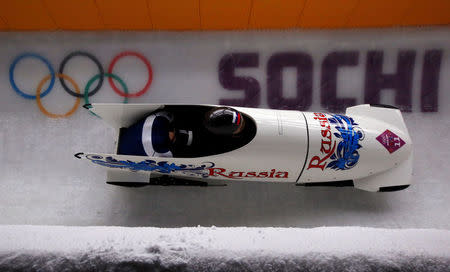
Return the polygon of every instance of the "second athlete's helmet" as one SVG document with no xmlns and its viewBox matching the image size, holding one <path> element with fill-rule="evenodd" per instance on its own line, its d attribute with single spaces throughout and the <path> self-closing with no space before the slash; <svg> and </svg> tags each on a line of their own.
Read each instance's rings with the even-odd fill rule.
<svg viewBox="0 0 450 272">
<path fill-rule="evenodd" d="M 242 114 L 236 110 L 228 107 L 218 107 L 220 108 L 215 108 L 206 113 L 204 125 L 205 125 L 206 129 L 215 134 L 222 135 L 230 135 L 235 134 L 240 131 L 241 131 L 244 125 L 244 120 Z"/>
</svg>

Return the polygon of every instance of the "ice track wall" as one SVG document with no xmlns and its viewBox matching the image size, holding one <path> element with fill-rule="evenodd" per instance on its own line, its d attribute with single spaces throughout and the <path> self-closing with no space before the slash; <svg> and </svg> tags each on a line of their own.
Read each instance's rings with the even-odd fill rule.
<svg viewBox="0 0 450 272">
<path fill-rule="evenodd" d="M 450 225 L 448 167 L 450 152 L 448 146 L 450 103 L 450 30 L 445 28 L 391 30 L 290 32 L 152 33 L 128 32 L 94 33 L 0 33 L 0 172 L 0 224 L 40 224 L 158 226 L 212 225 L 225 226 L 298 226 L 353 225 L 389 227 L 425 227 L 446 228 Z M 130 96 L 127 103 L 161 102 L 229 104 L 256 107 L 342 112 L 347 106 L 363 103 L 381 103 L 392 104 L 402 109 L 415 146 L 414 177 L 412 186 L 405 191 L 383 194 L 366 193 L 349 188 L 306 188 L 289 185 L 256 184 L 232 184 L 224 188 L 189 188 L 151 187 L 140 189 L 116 188 L 105 184 L 105 170 L 85 164 L 73 158 L 73 154 L 82 151 L 113 152 L 113 130 L 77 105 L 75 96 L 64 90 L 59 77 L 64 77 L 63 81 L 71 92 L 88 90 L 90 102 L 123 102 L 124 84 Z M 41 81 L 40 92 L 47 95 L 41 99 L 41 110 L 34 97 Z M 64 74 L 51 80 L 51 71 Z M 65 114 L 65 118 L 49 118 Z M 102 82 L 100 74 L 107 73 Z"/>
</svg>

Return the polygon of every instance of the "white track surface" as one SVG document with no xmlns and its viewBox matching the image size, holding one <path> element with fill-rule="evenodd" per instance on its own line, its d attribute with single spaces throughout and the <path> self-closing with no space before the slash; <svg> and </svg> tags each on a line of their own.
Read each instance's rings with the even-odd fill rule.
<svg viewBox="0 0 450 272">
<path fill-rule="evenodd" d="M 285 32 L 227 33 L 158 33 L 154 34 L 136 33 L 32 33 L 0 33 L 0 56 L 0 224 L 91 225 L 151 226 L 165 227 L 186 226 L 275 226 L 279 227 L 362 226 L 393 228 L 433 228 L 448 229 L 450 225 L 450 151 L 449 147 L 450 123 L 450 74 L 449 43 L 450 32 L 446 29 L 433 30 L 369 31 L 318 32 L 294 33 Z M 63 57 L 74 50 L 86 50 L 99 57 L 105 69 L 114 55 L 124 49 L 140 50 L 151 60 L 154 71 L 154 80 L 149 93 L 129 102 L 156 102 L 217 103 L 219 98 L 230 98 L 234 93 L 223 90 L 217 79 L 217 66 L 220 58 L 226 53 L 238 51 L 257 51 L 261 53 L 260 68 L 243 71 L 260 79 L 262 86 L 262 107 L 266 107 L 265 100 L 265 76 L 267 56 L 276 51 L 297 48 L 311 53 L 314 58 L 314 97 L 310 111 L 320 111 L 318 83 L 321 60 L 324 54 L 335 48 L 348 48 L 361 50 L 360 65 L 353 70 L 344 70 L 337 83 L 359 102 L 363 102 L 360 87 L 363 77 L 365 53 L 368 49 L 384 49 L 386 59 L 386 71 L 394 71 L 397 52 L 399 47 L 417 49 L 419 68 L 424 48 L 444 48 L 439 89 L 439 113 L 423 113 L 419 112 L 418 93 L 420 69 L 415 69 L 414 83 L 413 112 L 403 114 L 415 146 L 413 186 L 404 191 L 389 193 L 369 193 L 350 188 L 308 188 L 284 185 L 249 183 L 207 188 L 171 187 L 119 188 L 105 184 L 106 170 L 74 159 L 73 153 L 89 151 L 103 153 L 113 152 L 114 131 L 101 121 L 81 109 L 72 118 L 57 120 L 49 119 L 40 113 L 34 101 L 24 99 L 12 91 L 8 78 L 8 70 L 13 58 L 22 52 L 36 51 L 50 58 L 56 71 Z M 47 71 L 41 62 L 29 60 L 17 67 L 15 76 L 21 88 L 32 90 Z M 146 74 L 142 64 L 124 61 L 114 71 L 121 74 L 131 90 L 135 90 L 145 82 Z M 75 59 L 68 64 L 67 71 L 83 88 L 89 77 L 96 73 L 96 67 L 87 60 Z M 60 83 L 56 81 L 54 91 L 42 101 L 51 111 L 64 112 L 72 105 L 73 99 L 63 92 Z M 121 102 L 120 98 L 113 93 L 106 81 L 93 102 Z M 391 103 L 393 98 L 388 91 L 382 97 L 383 103 Z M 126 67 L 139 67 L 135 71 Z"/>
<path fill-rule="evenodd" d="M 441 272 L 448 271 L 450 264 L 450 230 L 431 230 L 409 229 L 402 230 L 347 227 L 334 227 L 309 229 L 289 228 L 181 228 L 175 229 L 163 228 L 74 227 L 21 226 L 0 226 L 0 270 L 7 271 L 33 268 L 42 271 L 164 271 L 168 269 L 172 271 L 409 271 L 432 271 Z"/>
</svg>

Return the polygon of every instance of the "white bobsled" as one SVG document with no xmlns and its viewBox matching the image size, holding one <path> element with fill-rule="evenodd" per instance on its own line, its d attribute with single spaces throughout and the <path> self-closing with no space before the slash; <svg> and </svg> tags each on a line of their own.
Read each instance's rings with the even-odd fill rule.
<svg viewBox="0 0 450 272">
<path fill-rule="evenodd" d="M 287 182 L 299 185 L 342 186 L 349 185 L 367 191 L 394 191 L 404 189 L 410 185 L 412 173 L 412 143 L 400 111 L 390 106 L 364 104 L 347 108 L 345 115 L 327 113 L 232 107 L 241 113 L 246 122 L 244 138 L 237 141 L 230 138 L 229 142 L 220 141 L 216 143 L 213 136 L 201 141 L 211 146 L 207 148 L 198 145 L 198 151 L 194 149 L 191 153 L 172 157 L 120 155 L 116 152 L 112 154 L 79 153 L 75 156 L 109 168 L 107 182 L 111 184 L 126 186 L 137 186 L 153 184 L 178 184 L 172 180 L 182 180 L 189 184 L 218 184 L 234 180 L 262 182 Z M 172 113 L 179 126 L 194 131 L 194 137 L 201 137 L 203 116 L 206 111 L 219 106 L 211 105 L 137 104 L 92 104 L 91 111 L 118 130 L 117 145 L 123 144 L 120 137 L 121 132 L 134 123 L 151 114 L 162 110 Z"/>
</svg>

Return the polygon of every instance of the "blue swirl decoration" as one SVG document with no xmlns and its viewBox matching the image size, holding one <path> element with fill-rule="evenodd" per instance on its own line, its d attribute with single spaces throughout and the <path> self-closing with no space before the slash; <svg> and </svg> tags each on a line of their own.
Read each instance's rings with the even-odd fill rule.
<svg viewBox="0 0 450 272">
<path fill-rule="evenodd" d="M 157 162 L 153 160 L 146 160 L 138 162 L 127 160 L 118 160 L 110 156 L 104 158 L 104 157 L 97 155 L 87 155 L 86 158 L 96 164 L 112 168 L 128 169 L 132 171 L 148 171 L 153 172 L 153 171 L 165 174 L 169 174 L 173 172 L 180 172 L 187 175 L 204 177 L 204 178 L 209 176 L 209 172 L 206 170 L 215 166 L 215 164 L 211 162 L 204 162 L 200 166 L 181 164 L 170 163 L 170 164 L 166 161 L 161 161 Z"/>
<path fill-rule="evenodd" d="M 360 156 L 358 151 L 362 146 L 358 143 L 364 139 L 364 134 L 363 129 L 359 128 L 358 124 L 354 122 L 353 118 L 346 116 L 342 115 L 332 114 L 332 117 L 328 118 L 329 122 L 334 125 L 339 132 L 335 132 L 334 135 L 338 138 L 339 142 L 336 150 L 334 154 L 330 157 L 333 160 L 325 167 L 337 170 L 346 170 L 350 169 L 355 166 L 358 162 Z"/>
</svg>

